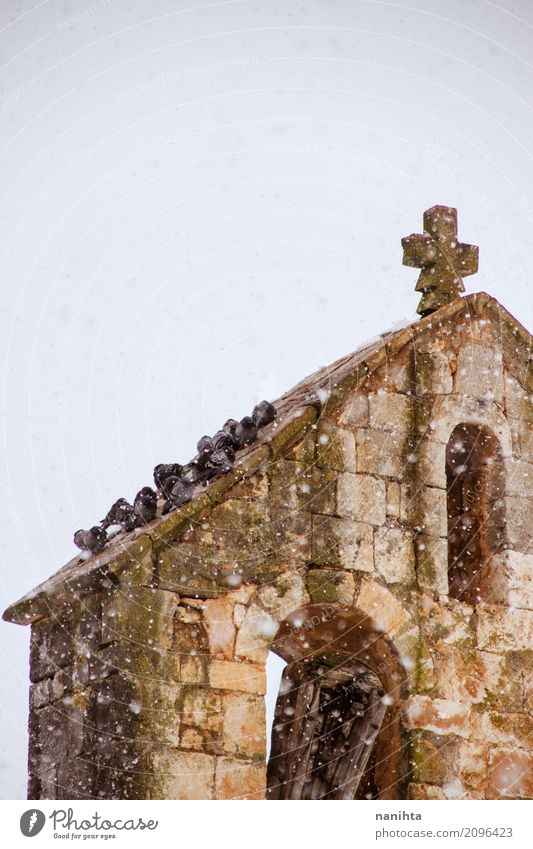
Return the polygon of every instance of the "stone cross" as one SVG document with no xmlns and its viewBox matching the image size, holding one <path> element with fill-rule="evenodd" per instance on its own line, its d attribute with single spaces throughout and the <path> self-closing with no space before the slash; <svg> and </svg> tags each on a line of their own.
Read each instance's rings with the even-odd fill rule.
<svg viewBox="0 0 533 849">
<path fill-rule="evenodd" d="M 402 238 L 403 256 L 403 265 L 422 268 L 415 290 L 423 293 L 416 312 L 422 316 L 430 314 L 453 300 L 465 291 L 461 278 L 478 272 L 478 246 L 457 242 L 457 209 L 449 207 L 437 205 L 425 211 L 423 218 L 424 234 L 415 234 Z"/>
</svg>

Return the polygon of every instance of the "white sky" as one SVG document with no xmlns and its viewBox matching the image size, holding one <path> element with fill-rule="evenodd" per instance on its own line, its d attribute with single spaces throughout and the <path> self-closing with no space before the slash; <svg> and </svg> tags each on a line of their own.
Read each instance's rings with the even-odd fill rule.
<svg viewBox="0 0 533 849">
<path fill-rule="evenodd" d="M 157 462 L 188 459 L 200 434 L 213 432 L 228 416 L 242 417 L 259 399 L 276 397 L 308 373 L 357 347 L 362 340 L 416 314 L 416 271 L 401 266 L 400 237 L 421 229 L 423 210 L 437 202 L 459 207 L 459 238 L 480 245 L 480 274 L 466 280 L 468 292 L 483 289 L 494 295 L 529 328 L 532 324 L 528 269 L 533 266 L 532 119 L 533 5 L 527 0 L 397 0 L 234 0 L 206 3 L 195 0 L 40 0 L 2 0 L 0 7 L 0 259 L 3 289 L 0 336 L 3 372 L 3 556 L 0 587 L 2 609 L 73 556 L 72 532 L 98 521 L 117 496 L 133 497 Z M 28 630 L 2 623 L 0 796 L 25 797 Z"/>
</svg>

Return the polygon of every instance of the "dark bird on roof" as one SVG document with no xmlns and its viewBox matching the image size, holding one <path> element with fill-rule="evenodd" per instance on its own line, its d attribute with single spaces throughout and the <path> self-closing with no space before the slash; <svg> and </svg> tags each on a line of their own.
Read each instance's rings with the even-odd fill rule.
<svg viewBox="0 0 533 849">
<path fill-rule="evenodd" d="M 212 453 L 214 447 L 213 442 L 211 437 L 207 435 L 203 435 L 200 439 L 197 444 L 197 450 L 198 454 Z"/>
<path fill-rule="evenodd" d="M 257 438 L 257 426 L 251 417 L 245 416 L 238 424 L 235 433 L 237 439 L 240 447 L 251 443 Z"/>
<path fill-rule="evenodd" d="M 112 525 L 118 524 L 126 531 L 132 531 L 136 526 L 137 517 L 133 507 L 125 498 L 119 498 L 111 507 L 101 524 L 104 529 Z"/>
<path fill-rule="evenodd" d="M 150 523 L 156 517 L 157 505 L 157 497 L 155 492 L 150 487 L 146 486 L 139 491 L 135 497 L 133 506 L 137 519 L 137 525 Z"/>
<path fill-rule="evenodd" d="M 218 430 L 212 438 L 214 450 L 221 450 L 232 449 L 234 452 L 238 447 L 238 442 L 234 433 L 232 434 L 224 430 Z"/>
<path fill-rule="evenodd" d="M 192 496 L 194 487 L 192 482 L 183 477 L 176 481 L 163 508 L 162 513 L 165 514 L 174 508 L 181 506 L 190 500 Z"/>
<path fill-rule="evenodd" d="M 175 483 L 179 481 L 182 475 L 170 475 L 162 480 L 160 490 L 163 496 L 168 499 Z"/>
<path fill-rule="evenodd" d="M 165 479 L 171 476 L 179 476 L 182 471 L 182 466 L 178 463 L 170 463 L 168 464 L 157 464 L 153 471 L 154 482 L 157 490 L 162 490 L 162 484 Z"/>
<path fill-rule="evenodd" d="M 230 471 L 234 464 L 235 452 L 230 446 L 224 449 L 221 448 L 214 451 L 210 457 L 206 469 L 214 473 L 210 476 L 215 476 Z"/>
<path fill-rule="evenodd" d="M 237 427 L 239 426 L 239 422 L 237 420 L 229 418 L 224 424 L 222 430 L 224 431 L 234 438 L 237 444 L 236 435 L 235 437 Z"/>
<path fill-rule="evenodd" d="M 104 547 L 108 539 L 105 530 L 99 526 L 94 526 L 88 530 L 79 530 L 74 533 L 74 542 L 77 547 L 83 551 L 88 551 L 92 555 L 93 555 L 101 551 Z"/>
<path fill-rule="evenodd" d="M 192 461 L 197 469 L 203 470 L 206 466 L 210 457 L 214 450 L 214 446 L 211 437 L 207 436 L 203 436 L 197 443 L 197 452 L 198 452 L 193 461 Z"/>
<path fill-rule="evenodd" d="M 194 482 L 206 482 L 219 475 L 227 472 L 233 467 L 235 454 L 232 448 L 229 447 L 225 449 L 217 449 L 210 455 L 202 466 L 194 465 Z"/>
<path fill-rule="evenodd" d="M 275 418 L 277 413 L 273 404 L 265 400 L 263 400 L 255 406 L 252 413 L 252 417 L 257 427 L 261 428 L 272 422 Z"/>
</svg>

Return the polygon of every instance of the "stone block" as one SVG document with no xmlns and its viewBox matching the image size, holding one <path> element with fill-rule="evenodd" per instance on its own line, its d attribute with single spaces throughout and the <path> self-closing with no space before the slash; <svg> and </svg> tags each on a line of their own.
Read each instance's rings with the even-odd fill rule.
<svg viewBox="0 0 533 849">
<path fill-rule="evenodd" d="M 441 596 L 448 596 L 448 547 L 447 540 L 439 536 L 420 533 L 416 535 L 413 545 L 416 558 L 416 575 L 419 588 L 424 592 Z"/>
<path fill-rule="evenodd" d="M 405 346 L 402 350 L 396 352 L 387 358 L 384 364 L 374 376 L 373 388 L 376 384 L 379 389 L 384 386 L 390 391 L 405 393 L 412 393 L 414 389 L 413 353 L 409 346 Z"/>
<path fill-rule="evenodd" d="M 517 460 L 509 458 L 502 461 L 501 466 L 502 468 L 505 491 L 508 495 L 522 497 L 531 497 L 533 494 L 533 464 L 529 463 L 524 460 Z"/>
<path fill-rule="evenodd" d="M 376 570 L 388 584 L 395 583 L 409 584 L 415 580 L 415 562 L 412 536 L 410 532 L 398 527 L 379 527 L 376 532 L 375 543 L 375 558 Z"/>
<path fill-rule="evenodd" d="M 366 428 L 356 430 L 356 442 L 357 470 L 361 474 L 376 475 L 401 479 L 405 473 L 405 469 L 407 462 L 405 456 L 405 434 L 398 432 L 393 433 L 376 429 Z"/>
<path fill-rule="evenodd" d="M 336 470 L 317 466 L 312 471 L 307 473 L 301 487 L 302 496 L 301 503 L 302 509 L 308 511 L 313 514 L 334 515 L 336 513 L 337 481 L 339 474 Z"/>
<path fill-rule="evenodd" d="M 528 463 L 533 463 L 533 425 L 520 419 L 511 419 L 509 421 L 512 430 L 513 448 L 513 454 L 516 459 L 524 461 Z"/>
<path fill-rule="evenodd" d="M 376 581 L 363 579 L 356 601 L 357 608 L 368 615 L 373 621 L 375 629 L 384 632 L 392 639 L 401 634 L 411 633 L 413 629 L 413 623 L 405 606 L 395 597 L 391 591 Z"/>
<path fill-rule="evenodd" d="M 30 705 L 32 709 L 37 709 L 42 707 L 47 704 L 49 704 L 52 699 L 51 683 L 50 679 L 45 679 L 30 686 Z"/>
<path fill-rule="evenodd" d="M 266 768 L 264 763 L 253 763 L 229 757 L 218 757 L 216 767 L 216 799 L 264 799 L 266 791 Z"/>
<path fill-rule="evenodd" d="M 533 399 L 526 389 L 514 378 L 510 375 L 506 373 L 505 386 L 505 402 L 506 412 L 509 417 L 522 421 L 533 423 Z"/>
<path fill-rule="evenodd" d="M 533 644 L 533 611 L 518 609 L 507 609 L 502 606 L 479 604 L 477 608 L 477 637 L 479 648 L 495 652 L 506 652 L 510 650 L 529 650 Z"/>
<path fill-rule="evenodd" d="M 292 448 L 292 455 L 297 462 L 301 465 L 303 469 L 310 469 L 316 464 L 316 426 L 312 426 L 310 430 L 304 438 Z"/>
<path fill-rule="evenodd" d="M 475 713 L 475 721 L 473 725 L 473 733 L 475 738 L 490 743 L 527 749 L 531 749 L 531 742 L 533 738 L 533 717 L 522 711 L 514 713 L 494 710 Z"/>
<path fill-rule="evenodd" d="M 408 799 L 413 800 L 444 800 L 446 797 L 443 791 L 440 787 L 428 784 L 422 784 L 410 783 L 408 789 Z"/>
<path fill-rule="evenodd" d="M 59 619 L 46 619 L 34 623 L 31 628 L 30 655 L 30 673 L 31 681 L 35 682 L 46 677 L 52 677 L 60 669 L 72 664 L 76 655 L 76 650 L 74 641 L 75 627 L 75 618 L 67 613 Z"/>
<path fill-rule="evenodd" d="M 501 401 L 503 396 L 503 374 L 501 349 L 468 341 L 464 343 L 458 352 L 456 370 L 454 378 L 454 393 L 488 401 Z"/>
<path fill-rule="evenodd" d="M 417 475 L 420 482 L 430 487 L 435 487 L 443 489 L 447 489 L 446 468 L 446 446 L 442 443 L 435 442 L 428 439 L 421 439 L 418 443 L 416 449 Z"/>
<path fill-rule="evenodd" d="M 462 783 L 467 790 L 475 790 L 484 791 L 487 785 L 488 769 L 488 747 L 482 743 L 474 741 L 466 741 L 461 743 L 458 749 L 458 774 Z"/>
<path fill-rule="evenodd" d="M 353 604 L 355 589 L 355 582 L 352 574 L 343 571 L 323 569 L 310 569 L 307 574 L 306 583 L 311 602 L 315 604 L 320 603 L 337 603 L 349 606 Z"/>
<path fill-rule="evenodd" d="M 368 475 L 356 475 L 349 473 L 339 474 L 337 486 L 337 507 L 340 517 L 349 517 L 357 521 L 374 525 L 381 525 L 385 523 L 386 517 L 386 489 L 384 480 Z"/>
<path fill-rule="evenodd" d="M 204 685 L 208 683 L 211 664 L 208 657 L 204 656 L 197 657 L 195 656 L 187 657 L 185 656 L 180 658 L 178 666 L 178 682 L 184 685 Z M 226 661 L 214 661 L 211 663 L 223 663 Z"/>
<path fill-rule="evenodd" d="M 487 679 L 490 675 L 490 661 L 486 659 L 492 657 L 488 654 L 476 651 L 466 651 L 462 648 L 457 646 L 442 646 L 436 654 L 437 681 L 438 695 L 446 699 L 459 701 L 465 703 L 482 703 L 487 695 Z"/>
<path fill-rule="evenodd" d="M 369 420 L 370 428 L 384 429 L 404 440 L 408 432 L 412 427 L 414 417 L 415 399 L 411 396 L 399 393 L 380 391 L 369 394 Z"/>
<path fill-rule="evenodd" d="M 235 656 L 260 664 L 265 663 L 270 643 L 277 631 L 278 623 L 269 613 L 257 605 L 253 603 L 249 608 L 245 618 L 238 632 L 235 649 Z"/>
<path fill-rule="evenodd" d="M 235 604 L 234 609 L 233 618 L 235 626 L 238 628 L 241 626 L 246 614 L 246 606 L 242 604 Z"/>
<path fill-rule="evenodd" d="M 505 511 L 505 535 L 507 543 L 516 550 L 525 554 L 533 551 L 533 498 L 505 496 L 503 500 Z"/>
<path fill-rule="evenodd" d="M 57 788 L 58 786 L 58 797 L 62 799 L 91 799 L 96 796 L 97 786 L 97 766 L 88 759 L 79 757 L 80 758 L 70 758 L 65 762 L 58 765 Z"/>
<path fill-rule="evenodd" d="M 152 798 L 182 800 L 207 800 L 218 798 L 215 794 L 215 757 L 204 753 L 164 750 L 153 753 L 152 757 L 153 785 Z"/>
<path fill-rule="evenodd" d="M 438 785 L 442 784 L 447 776 L 448 766 L 445 757 L 436 743 L 429 739 L 429 735 L 425 732 L 418 731 L 413 733 L 412 746 L 412 756 L 414 768 L 413 776 L 417 782 Z"/>
<path fill-rule="evenodd" d="M 523 554 L 509 549 L 498 553 L 492 557 L 488 565 L 486 581 L 487 591 L 487 601 L 494 604 L 500 604 L 515 608 L 533 610 L 533 554 Z"/>
<path fill-rule="evenodd" d="M 457 646 L 463 651 L 474 651 L 476 647 L 476 641 L 474 609 L 470 606 L 449 597 L 448 601 L 440 599 L 440 603 L 435 605 L 429 612 L 425 626 L 425 632 L 435 648 L 439 651 L 448 646 Z"/>
<path fill-rule="evenodd" d="M 444 351 L 436 351 L 429 353 L 416 352 L 415 362 L 416 392 L 417 396 L 422 396 L 428 394 L 448 394 L 452 392 L 453 388 L 453 380 L 450 365 L 450 359 Z"/>
<path fill-rule="evenodd" d="M 264 697 L 239 694 L 230 694 L 223 697 L 223 748 L 226 753 L 250 757 L 256 759 L 264 759 L 266 751 L 265 708 L 265 702 Z"/>
<path fill-rule="evenodd" d="M 309 600 L 303 576 L 298 572 L 287 569 L 276 578 L 275 582 L 260 589 L 257 594 L 257 602 L 278 622 L 284 619 L 292 611 L 307 604 Z"/>
<path fill-rule="evenodd" d="M 212 657 L 223 657 L 229 659 L 233 658 L 233 653 L 236 635 L 236 629 L 233 622 L 233 604 L 226 596 L 204 601 L 204 618 L 209 640 L 209 650 Z"/>
<path fill-rule="evenodd" d="M 517 750 L 493 749 L 490 756 L 489 775 L 489 790 L 493 793 L 495 798 L 516 798 L 529 799 L 533 798 L 533 755 L 529 752 Z"/>
<path fill-rule="evenodd" d="M 343 518 L 315 516 L 313 522 L 313 563 L 317 565 L 369 572 L 373 571 L 374 565 L 374 548 L 373 544 L 374 530 L 372 525 L 354 521 L 348 518 Z"/>
<path fill-rule="evenodd" d="M 400 483 L 393 481 L 386 481 L 386 515 L 389 517 L 398 519 L 400 516 Z"/>
<path fill-rule="evenodd" d="M 369 408 L 368 395 L 360 391 L 356 391 L 347 401 L 340 417 L 340 424 L 347 425 L 353 427 L 366 427 L 369 423 Z"/>
<path fill-rule="evenodd" d="M 316 462 L 318 467 L 334 469 L 340 471 L 356 472 L 356 451 L 354 434 L 348 430 L 323 424 L 318 431 L 316 445 Z"/>
<path fill-rule="evenodd" d="M 180 737 L 180 748 L 185 750 L 200 751 L 198 752 L 206 751 L 212 754 L 215 752 L 209 751 L 212 747 L 209 740 L 201 731 L 196 728 L 190 727 L 184 727 L 181 732 Z M 222 750 L 222 745 L 220 741 L 218 749 Z"/>
<path fill-rule="evenodd" d="M 432 699 L 427 696 L 416 695 L 409 698 L 407 705 L 407 715 L 411 728 L 417 728 L 427 730 L 439 735 L 448 735 L 453 734 L 466 739 L 470 738 L 471 733 L 470 706 L 453 701 L 441 699 Z"/>
<path fill-rule="evenodd" d="M 401 484 L 401 520 L 407 524 L 413 521 L 423 535 L 447 537 L 448 529 L 447 502 L 447 495 L 445 490 L 439 489 L 433 487 L 423 486 L 417 488 Z"/>
<path fill-rule="evenodd" d="M 212 689 L 234 690 L 243 693 L 266 694 L 266 678 L 264 668 L 245 662 L 232 662 L 224 660 L 213 660 L 209 667 L 209 682 Z"/>
<path fill-rule="evenodd" d="M 119 584 L 102 602 L 102 642 L 107 643 L 118 641 L 135 643 L 139 646 L 167 648 L 171 648 L 173 636 L 173 617 L 180 599 L 173 593 L 153 588 L 134 585 L 126 588 Z"/>
</svg>

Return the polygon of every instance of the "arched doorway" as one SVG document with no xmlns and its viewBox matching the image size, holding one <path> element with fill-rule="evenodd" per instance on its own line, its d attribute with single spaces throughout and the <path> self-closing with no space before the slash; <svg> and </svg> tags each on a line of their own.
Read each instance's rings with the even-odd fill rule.
<svg viewBox="0 0 533 849">
<path fill-rule="evenodd" d="M 407 771 L 407 741 L 400 722 L 400 702 L 405 696 L 404 673 L 391 643 L 383 633 L 375 630 L 369 617 L 359 611 L 325 605 L 310 605 L 295 612 L 283 622 L 271 648 L 287 661 L 276 705 L 267 775 L 267 799 L 306 799 L 403 798 L 404 781 Z"/>
</svg>

